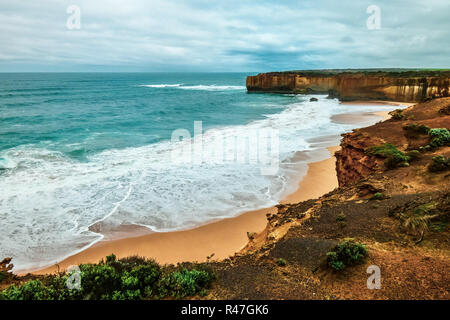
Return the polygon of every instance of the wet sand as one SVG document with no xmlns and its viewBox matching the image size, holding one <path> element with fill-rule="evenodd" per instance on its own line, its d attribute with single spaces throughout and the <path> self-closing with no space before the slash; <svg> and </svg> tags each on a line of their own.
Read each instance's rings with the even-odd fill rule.
<svg viewBox="0 0 450 320">
<path fill-rule="evenodd" d="M 400 105 L 408 107 L 416 104 L 417 103 L 405 102 L 390 101 L 376 100 L 368 101 L 360 100 L 356 100 L 354 101 L 346 101 L 340 102 L 341 104 L 350 105 L 381 105 L 385 106 L 389 105 L 392 106 L 400 106 Z"/>
</svg>

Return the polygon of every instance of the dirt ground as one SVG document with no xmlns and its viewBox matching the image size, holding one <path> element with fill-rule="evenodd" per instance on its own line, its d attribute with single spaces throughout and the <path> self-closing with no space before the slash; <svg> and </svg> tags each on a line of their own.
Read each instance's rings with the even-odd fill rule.
<svg viewBox="0 0 450 320">
<path fill-rule="evenodd" d="M 427 167 L 436 155 L 450 156 L 450 147 L 444 146 L 439 149 L 421 153 L 420 157 L 408 166 L 389 170 L 379 165 L 371 169 L 371 173 L 358 181 L 339 188 L 317 199 L 299 203 L 279 206 L 277 214 L 268 216 L 269 224 L 263 235 L 250 242 L 245 250 L 231 259 L 211 264 L 218 278 L 207 299 L 450 299 L 450 230 L 449 226 L 450 204 L 450 171 L 431 173 Z M 445 97 L 405 109 L 403 120 L 392 119 L 361 130 L 356 136 L 370 137 L 364 143 L 391 143 L 403 151 L 417 148 L 429 143 L 429 136 L 408 136 L 402 127 L 409 123 L 425 124 L 431 128 L 450 128 L 450 118 L 448 114 L 450 99 Z M 364 263 L 349 267 L 339 272 L 330 270 L 326 262 L 326 255 L 338 242 L 350 237 L 367 247 L 369 255 Z M 423 235 L 406 227 L 404 218 L 430 207 L 433 214 Z M 381 274 L 381 289 L 368 289 L 367 280 L 370 275 L 366 269 L 372 265 L 379 266 Z M 371 200 L 376 193 L 382 194 L 382 198 Z M 281 258 L 286 265 L 277 265 Z"/>
</svg>

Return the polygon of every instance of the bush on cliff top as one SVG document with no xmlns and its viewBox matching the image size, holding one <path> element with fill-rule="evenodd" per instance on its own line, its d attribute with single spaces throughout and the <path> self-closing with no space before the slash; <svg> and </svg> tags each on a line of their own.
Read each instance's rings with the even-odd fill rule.
<svg viewBox="0 0 450 320">
<path fill-rule="evenodd" d="M 404 118 L 403 111 L 402 109 L 396 109 L 396 110 L 389 112 L 389 116 L 390 114 L 392 118 L 396 120 L 402 120 Z"/>
<path fill-rule="evenodd" d="M 181 299 L 187 296 L 191 296 L 197 293 L 204 293 L 204 289 L 208 286 L 212 279 L 212 274 L 204 270 L 193 270 L 181 269 L 183 270 L 171 273 L 164 276 L 160 279 L 158 284 L 160 297 L 170 296 Z"/>
<path fill-rule="evenodd" d="M 448 129 L 444 128 L 434 128 L 429 131 L 430 136 L 432 141 L 428 144 L 433 148 L 437 148 L 443 146 L 449 146 L 450 144 L 450 132 Z"/>
<path fill-rule="evenodd" d="M 420 135 L 428 135 L 430 130 L 431 129 L 427 126 L 422 124 L 408 124 L 403 127 L 404 132 L 405 131 L 406 131 L 405 135 L 408 137 L 413 139 L 418 137 Z"/>
<path fill-rule="evenodd" d="M 211 270 L 204 268 L 199 269 L 193 268 L 189 270 L 185 268 L 162 269 L 155 261 L 136 257 L 117 260 L 115 255 L 111 255 L 97 264 L 84 264 L 79 266 L 81 283 L 80 289 L 68 289 L 67 282 L 71 274 L 49 275 L 36 280 L 31 280 L 18 286 L 12 285 L 0 292 L 0 300 L 130 300 L 172 297 L 181 298 L 198 294 L 204 294 L 212 281 L 215 277 Z"/>
<path fill-rule="evenodd" d="M 395 147 L 395 146 L 390 143 L 387 143 L 382 145 L 370 147 L 366 152 L 367 154 L 375 156 L 379 156 L 385 158 L 385 164 L 387 168 L 391 169 L 402 166 L 408 166 L 411 159 L 411 157 L 406 155 Z"/>
<path fill-rule="evenodd" d="M 352 239 L 346 239 L 337 245 L 327 254 L 327 262 L 328 266 L 337 271 L 343 270 L 348 266 L 358 264 L 363 262 L 368 255 L 368 251 L 364 244 L 359 243 Z"/>
<path fill-rule="evenodd" d="M 431 172 L 440 172 L 450 170 L 450 158 L 448 158 L 442 155 L 439 155 L 434 157 L 433 156 L 431 164 L 428 166 L 428 170 Z"/>
</svg>

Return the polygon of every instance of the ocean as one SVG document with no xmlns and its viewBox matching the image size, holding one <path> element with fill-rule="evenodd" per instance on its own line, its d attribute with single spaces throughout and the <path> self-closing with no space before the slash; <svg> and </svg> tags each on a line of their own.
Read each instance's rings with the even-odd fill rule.
<svg viewBox="0 0 450 320">
<path fill-rule="evenodd" d="M 0 257 L 12 256 L 17 270 L 47 266 L 90 246 L 104 238 L 100 231 L 127 225 L 144 226 L 156 232 L 187 229 L 218 219 L 235 216 L 246 211 L 270 206 L 295 189 L 307 167 L 307 159 L 296 157 L 299 151 L 306 152 L 315 160 L 325 159 L 329 155 L 325 147 L 339 144 L 339 134 L 354 129 L 355 125 L 331 122 L 332 115 L 349 112 L 391 110 L 393 106 L 357 105 L 344 105 L 323 95 L 314 95 L 320 101 L 310 102 L 312 96 L 281 94 L 247 94 L 245 86 L 246 73 L 2 73 L 0 80 Z M 277 131 L 279 167 L 275 174 L 262 175 L 260 163 L 236 161 L 215 162 L 211 161 L 174 162 L 173 153 L 195 138 L 195 121 L 200 121 L 204 153 L 217 149 L 221 137 L 238 137 L 268 128 Z M 173 132 L 180 129 L 193 137 L 182 142 L 171 142 Z M 361 127 L 371 123 L 360 123 Z"/>
</svg>

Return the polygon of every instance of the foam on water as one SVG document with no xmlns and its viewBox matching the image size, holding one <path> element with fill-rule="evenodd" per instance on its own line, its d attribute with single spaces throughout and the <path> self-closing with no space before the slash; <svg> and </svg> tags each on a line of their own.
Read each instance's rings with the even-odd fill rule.
<svg viewBox="0 0 450 320">
<path fill-rule="evenodd" d="M 152 85 L 141 85 L 142 87 L 159 88 L 164 88 L 179 87 L 182 85 L 180 84 L 156 84 Z"/>
<path fill-rule="evenodd" d="M 141 85 L 142 87 L 157 88 L 176 88 L 186 90 L 193 90 L 212 91 L 216 91 L 237 90 L 246 90 L 246 86 L 224 85 L 194 85 L 172 84 L 149 84 L 147 85 Z"/>
<path fill-rule="evenodd" d="M 215 91 L 236 90 L 246 90 L 246 87 L 244 86 L 232 86 L 214 85 L 196 85 L 192 86 L 181 86 L 180 89 L 189 90 L 196 90 Z"/>
<path fill-rule="evenodd" d="M 294 190 L 301 177 L 297 172 L 305 172 L 307 163 L 293 163 L 289 161 L 297 151 L 315 149 L 307 140 L 313 137 L 335 135 L 351 129 L 356 125 L 340 125 L 330 121 L 331 115 L 345 112 L 349 109 L 336 101 L 320 98 L 319 102 L 300 102 L 291 104 L 281 113 L 268 115 L 264 119 L 251 122 L 246 125 L 211 128 L 204 133 L 204 149 L 206 153 L 214 149 L 219 138 L 245 135 L 250 130 L 269 128 L 279 129 L 280 169 L 275 176 L 262 176 L 258 164 L 229 162 L 221 163 L 204 162 L 199 164 L 191 163 L 174 163 L 171 158 L 174 149 L 183 147 L 188 141 L 173 142 L 165 141 L 143 146 L 121 149 L 110 149 L 87 157 L 87 161 L 78 161 L 59 152 L 32 145 L 24 145 L 5 150 L 0 153 L 0 206 L 0 256 L 13 256 L 17 269 L 35 268 L 49 265 L 85 248 L 102 239 L 102 234 L 90 231 L 89 227 L 99 222 L 115 226 L 123 224 L 133 224 L 145 226 L 155 231 L 171 231 L 189 228 L 215 219 L 234 216 L 242 212 L 274 205 L 286 194 Z M 320 157 L 325 158 L 328 152 L 322 152 Z M 330 141 L 330 145 L 337 144 L 338 140 Z M 352 110 L 358 111 L 358 106 L 352 106 Z M 370 112 L 370 106 L 363 109 Z M 374 110 L 381 109 L 377 105 Z"/>
</svg>

